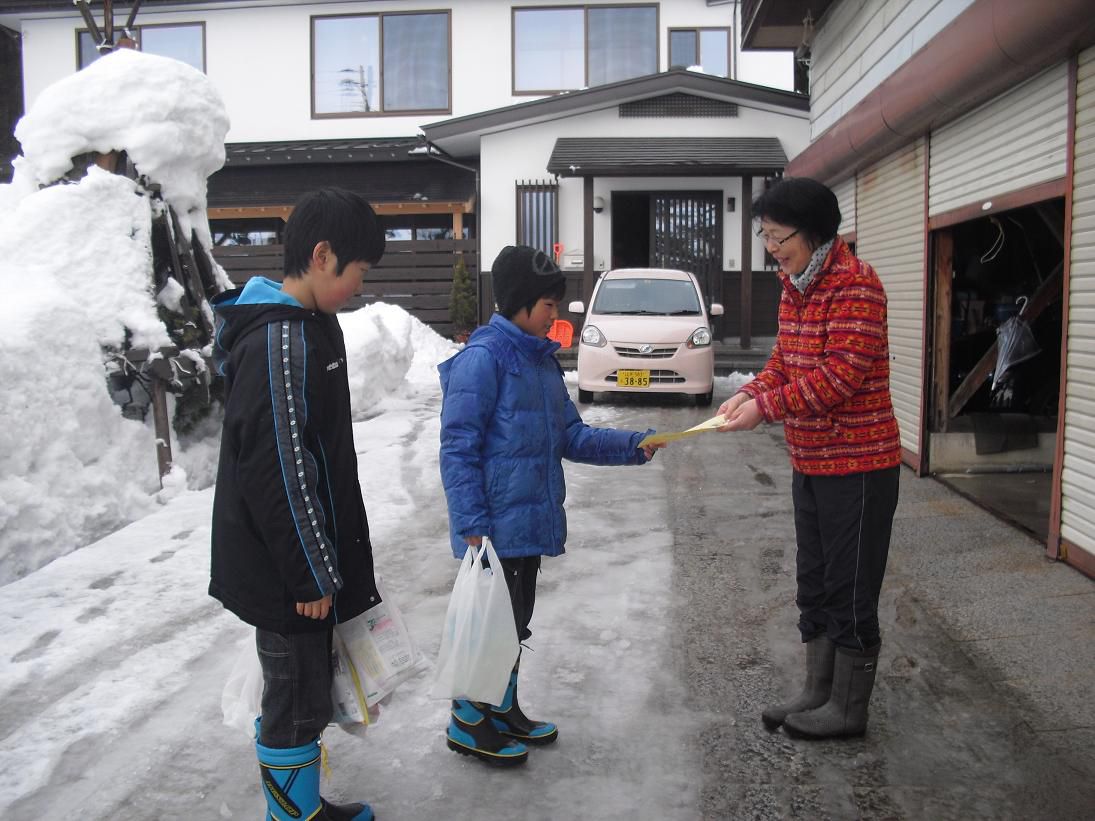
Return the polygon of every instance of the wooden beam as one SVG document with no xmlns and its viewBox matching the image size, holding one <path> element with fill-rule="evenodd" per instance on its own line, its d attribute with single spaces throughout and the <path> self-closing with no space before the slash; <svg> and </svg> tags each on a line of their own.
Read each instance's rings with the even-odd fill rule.
<svg viewBox="0 0 1095 821">
<path fill-rule="evenodd" d="M 458 214 L 469 213 L 468 203 L 463 201 L 427 201 L 415 202 L 370 203 L 377 215 L 418 214 Z M 224 207 L 208 207 L 208 218 L 213 219 L 252 219 L 278 217 L 287 220 L 293 209 L 293 205 L 282 205 Z"/>
<path fill-rule="evenodd" d="M 253 219 L 277 217 L 287 219 L 294 207 L 290 205 L 276 206 L 225 207 L 212 207 L 208 209 L 208 219 Z"/>
<path fill-rule="evenodd" d="M 583 230 L 584 264 L 582 297 L 589 309 L 595 283 L 594 270 L 594 221 L 593 216 L 594 180 L 592 176 L 585 176 L 583 180 Z"/>
<path fill-rule="evenodd" d="M 988 349 L 952 395 L 949 402 L 949 418 L 956 417 L 991 374 L 995 367 L 998 350 L 998 341 L 994 340 Z M 1029 322 L 1033 321 L 1061 295 L 1063 261 L 1054 268 L 1049 276 L 1038 288 L 1028 302 L 1022 314 L 1022 318 Z"/>
<path fill-rule="evenodd" d="M 741 210 L 741 271 L 740 294 L 741 301 L 739 314 L 740 346 L 743 350 L 751 348 L 752 304 L 752 242 L 753 238 L 752 227 L 752 176 L 742 176 Z"/>
<path fill-rule="evenodd" d="M 930 386 L 931 392 L 931 431 L 936 432 L 946 432 L 948 425 L 951 344 L 954 234 L 949 228 L 933 233 L 934 323 L 932 342 L 933 367 Z"/>
</svg>

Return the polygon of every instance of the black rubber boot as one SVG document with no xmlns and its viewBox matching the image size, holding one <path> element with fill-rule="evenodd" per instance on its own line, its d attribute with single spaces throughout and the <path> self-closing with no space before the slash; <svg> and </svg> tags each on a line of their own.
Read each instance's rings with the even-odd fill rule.
<svg viewBox="0 0 1095 821">
<path fill-rule="evenodd" d="M 558 739 L 558 728 L 554 723 L 531 720 L 524 715 L 519 705 L 517 693 L 520 659 L 518 657 L 518 662 L 514 665 L 502 704 L 491 708 L 492 721 L 496 729 L 504 735 L 517 739 L 526 744 L 543 746 L 552 743 Z"/>
<path fill-rule="evenodd" d="M 818 739 L 861 736 L 865 733 L 868 717 L 868 706 L 875 680 L 880 645 L 862 652 L 842 647 L 837 649 L 833 676 L 832 690 L 829 701 L 821 707 L 809 711 L 793 713 L 787 716 L 783 725 L 786 732 L 796 738 Z"/>
<path fill-rule="evenodd" d="M 829 700 L 833 676 L 835 646 L 826 636 L 819 636 L 805 643 L 806 661 L 806 680 L 802 693 L 791 701 L 766 708 L 762 713 L 762 720 L 766 728 L 773 731 L 779 728 L 789 714 L 814 709 L 823 705 Z"/>
<path fill-rule="evenodd" d="M 528 756 L 527 747 L 518 741 L 502 735 L 492 722 L 490 705 L 460 699 L 453 701 L 450 722 L 447 732 L 447 747 L 461 754 L 473 756 L 495 766 L 516 766 L 526 762 Z"/>
</svg>

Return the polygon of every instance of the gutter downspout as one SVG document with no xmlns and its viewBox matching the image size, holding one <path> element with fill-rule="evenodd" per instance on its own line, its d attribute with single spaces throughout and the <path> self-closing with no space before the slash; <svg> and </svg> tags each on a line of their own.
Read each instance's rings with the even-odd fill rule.
<svg viewBox="0 0 1095 821">
<path fill-rule="evenodd" d="M 1091 14 L 1090 0 L 1055 0 L 1051 3 L 1034 3 L 1027 0 L 977 0 L 793 160 L 786 169 L 787 176 L 806 176 L 829 182 L 837 181 L 883 158 L 910 141 L 957 118 L 1040 71 L 1058 63 L 1095 42 L 1095 15 Z"/>
<path fill-rule="evenodd" d="M 477 260 L 476 282 L 477 322 L 483 325 L 481 283 L 483 263 L 481 248 L 481 227 L 478 215 L 481 207 L 480 168 L 461 163 L 453 159 L 445 152 L 427 139 L 423 138 L 426 149 L 426 156 L 435 160 L 474 174 L 475 184 L 476 211 L 477 215 L 475 237 L 475 248 Z"/>
</svg>

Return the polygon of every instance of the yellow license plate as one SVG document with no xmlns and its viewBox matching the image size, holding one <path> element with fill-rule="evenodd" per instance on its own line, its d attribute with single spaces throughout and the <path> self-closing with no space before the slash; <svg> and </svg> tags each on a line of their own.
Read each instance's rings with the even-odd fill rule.
<svg viewBox="0 0 1095 821">
<path fill-rule="evenodd" d="M 650 383 L 650 370 L 626 370 L 622 369 L 617 371 L 617 386 L 622 387 L 635 388 L 648 387 Z"/>
</svg>

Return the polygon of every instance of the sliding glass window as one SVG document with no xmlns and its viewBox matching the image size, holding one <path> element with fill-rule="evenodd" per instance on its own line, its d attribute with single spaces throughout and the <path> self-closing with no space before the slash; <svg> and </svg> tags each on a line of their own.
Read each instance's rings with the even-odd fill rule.
<svg viewBox="0 0 1095 821">
<path fill-rule="evenodd" d="M 655 4 L 608 6 L 578 6 L 513 9 L 513 94 L 546 94 L 615 82 L 658 72 L 658 9 Z"/>
<path fill-rule="evenodd" d="M 205 50 L 204 23 L 184 24 L 146 25 L 133 28 L 130 33 L 141 51 L 176 59 L 204 72 L 205 68 Z M 81 30 L 77 32 L 78 42 L 78 68 L 85 68 L 101 56 L 91 35 L 87 30 Z M 122 37 L 122 32 L 118 31 L 115 35 L 115 39 Z"/>
<path fill-rule="evenodd" d="M 450 23 L 448 11 L 422 13 L 362 15 L 312 18 L 312 75 L 313 117 L 357 116 L 414 112 L 449 113 L 451 96 Z"/>
<path fill-rule="evenodd" d="M 706 74 L 722 77 L 730 77 L 730 28 L 705 28 L 701 29 L 670 29 L 669 34 L 669 68 L 685 68 L 698 67 Z"/>
</svg>

